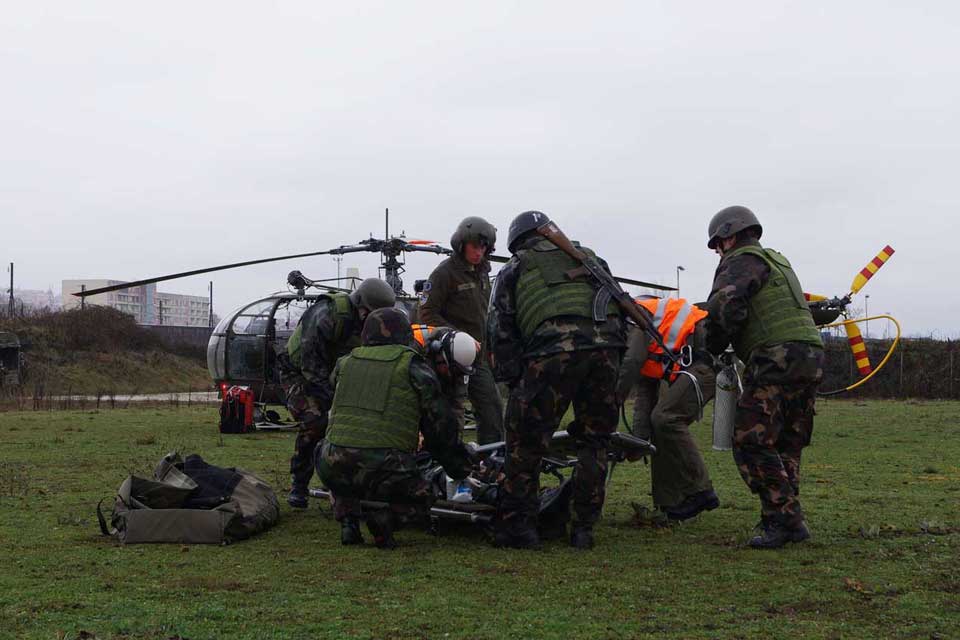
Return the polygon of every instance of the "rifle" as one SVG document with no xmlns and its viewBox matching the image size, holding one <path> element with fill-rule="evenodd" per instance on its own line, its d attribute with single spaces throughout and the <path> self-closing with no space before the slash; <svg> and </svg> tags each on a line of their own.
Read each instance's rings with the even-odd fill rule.
<svg viewBox="0 0 960 640">
<path fill-rule="evenodd" d="M 650 319 L 611 275 L 605 270 L 590 256 L 576 248 L 573 244 L 554 222 L 550 221 L 535 229 L 538 233 L 581 264 L 583 270 L 591 276 L 600 286 L 602 295 L 598 295 L 594 304 L 594 319 L 599 322 L 606 318 L 606 306 L 613 299 L 620 307 L 660 348 L 668 359 L 675 365 L 682 366 L 681 358 L 677 357 L 664 343 L 657 328 L 653 326 Z M 579 274 L 570 273 L 571 278 Z"/>
</svg>

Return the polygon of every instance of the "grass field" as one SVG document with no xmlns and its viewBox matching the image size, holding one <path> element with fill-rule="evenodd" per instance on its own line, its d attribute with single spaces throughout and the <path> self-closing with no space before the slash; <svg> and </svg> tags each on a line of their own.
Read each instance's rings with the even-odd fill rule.
<svg viewBox="0 0 960 640">
<path fill-rule="evenodd" d="M 803 496 L 814 541 L 777 552 L 754 551 L 743 546 L 758 516 L 757 502 L 738 477 L 729 453 L 710 452 L 707 424 L 695 427 L 723 507 L 685 525 L 659 530 L 635 524 L 632 502 L 649 504 L 649 467 L 622 464 L 614 475 L 595 551 L 577 554 L 558 541 L 537 552 L 493 550 L 472 529 L 448 529 L 438 536 L 407 529 L 398 535 L 402 548 L 391 553 L 372 548 L 342 548 L 328 505 L 294 513 L 284 503 L 281 524 L 257 539 L 229 546 L 123 546 L 99 535 L 93 510 L 99 498 L 110 497 L 129 471 L 147 473 L 166 450 L 197 452 L 213 463 L 249 467 L 281 491 L 288 486 L 286 467 L 294 435 L 278 433 L 217 437 L 213 408 L 118 409 L 99 412 L 29 412 L 0 414 L 0 638 L 295 638 L 318 637 L 403 638 L 623 638 L 960 638 L 960 403 L 831 402 L 821 402 L 814 441 L 804 460 Z"/>
</svg>

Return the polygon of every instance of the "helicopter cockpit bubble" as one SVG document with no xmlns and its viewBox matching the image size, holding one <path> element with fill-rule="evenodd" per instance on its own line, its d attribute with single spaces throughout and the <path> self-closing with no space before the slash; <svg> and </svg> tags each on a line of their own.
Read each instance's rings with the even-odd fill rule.
<svg viewBox="0 0 960 640">
<path fill-rule="evenodd" d="M 250 386 L 255 392 L 259 401 L 276 403 L 283 402 L 283 393 L 276 364 L 276 354 L 286 348 L 286 343 L 306 309 L 316 301 L 320 294 L 307 294 L 301 300 L 296 293 L 280 292 L 238 308 L 225 317 L 216 327 L 208 343 L 207 356 L 208 371 L 221 392 L 227 386 L 236 384 Z"/>
</svg>

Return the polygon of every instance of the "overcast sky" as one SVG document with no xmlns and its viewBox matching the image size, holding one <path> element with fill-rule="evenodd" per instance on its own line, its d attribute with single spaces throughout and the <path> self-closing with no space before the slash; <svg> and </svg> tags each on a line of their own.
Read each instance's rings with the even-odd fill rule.
<svg viewBox="0 0 960 640">
<path fill-rule="evenodd" d="M 705 298 L 718 258 L 705 248 L 707 221 L 721 207 L 739 203 L 753 208 L 765 225 L 764 242 L 790 257 L 806 290 L 834 295 L 847 292 L 854 274 L 888 242 L 897 253 L 866 288 L 871 312 L 893 311 L 910 334 L 960 335 L 956 250 L 960 128 L 960 5 L 952 2 L 871 2 L 458 3 L 448 2 L 250 3 L 6 2 L 0 16 L 0 262 L 16 262 L 17 287 L 58 289 L 63 278 L 134 279 L 221 263 L 329 248 L 383 233 L 383 209 L 390 206 L 393 231 L 446 242 L 460 218 L 480 214 L 499 227 L 502 252 L 512 216 L 531 207 L 548 212 L 570 236 L 595 249 L 621 275 L 674 284 L 679 264 L 683 297 Z M 284 286 L 286 273 L 295 267 L 314 279 L 337 274 L 333 258 L 321 257 L 212 274 L 217 314 Z M 160 290 L 205 295 L 209 275 L 160 284 Z M 432 255 L 414 255 L 408 260 L 407 289 L 438 262 Z M 347 257 L 343 263 L 374 276 L 373 257 Z"/>
</svg>

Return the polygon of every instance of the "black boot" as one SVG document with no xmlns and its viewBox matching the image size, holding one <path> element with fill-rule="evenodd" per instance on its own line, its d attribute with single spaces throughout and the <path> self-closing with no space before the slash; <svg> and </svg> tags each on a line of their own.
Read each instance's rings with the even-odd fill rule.
<svg viewBox="0 0 960 640">
<path fill-rule="evenodd" d="M 538 535 L 540 539 L 545 541 L 558 540 L 565 538 L 567 535 L 567 527 L 565 522 L 554 522 L 547 524 L 543 524 L 538 527 Z"/>
<path fill-rule="evenodd" d="M 360 530 L 359 523 L 355 518 L 346 518 L 341 523 L 341 544 L 345 546 L 364 544 L 364 539 Z"/>
<path fill-rule="evenodd" d="M 398 546 L 393 534 L 395 527 L 393 514 L 388 510 L 382 509 L 370 513 L 367 517 L 367 527 L 374 539 L 374 544 L 379 548 L 389 550 L 393 550 Z"/>
<path fill-rule="evenodd" d="M 308 499 L 309 495 L 308 488 L 314 472 L 312 456 L 300 450 L 304 443 L 304 434 L 299 434 L 297 440 L 297 449 L 292 457 L 290 462 L 291 484 L 291 490 L 288 496 L 287 501 L 290 506 L 297 509 L 306 509 L 308 505 Z"/>
<path fill-rule="evenodd" d="M 308 501 L 309 493 L 307 484 L 298 483 L 295 479 L 290 492 L 288 495 L 287 501 L 290 506 L 297 509 L 306 509 L 308 506 Z"/>
<path fill-rule="evenodd" d="M 570 546 L 578 550 L 591 550 L 594 546 L 594 538 L 592 526 L 586 525 L 574 525 L 571 532 L 570 541 Z"/>
<path fill-rule="evenodd" d="M 515 517 L 508 520 L 499 520 L 495 523 L 492 543 L 494 547 L 501 548 L 530 549 L 537 550 L 541 548 L 541 541 L 535 525 L 529 518 L 521 517 Z"/>
<path fill-rule="evenodd" d="M 704 511 L 716 509 L 720 505 L 719 500 L 716 494 L 713 490 L 706 490 L 688 496 L 678 505 L 664 509 L 668 518 L 672 520 L 683 521 L 694 517 Z"/>
<path fill-rule="evenodd" d="M 777 549 L 782 547 L 788 543 L 799 543 L 809 539 L 810 533 L 805 522 L 801 521 L 799 525 L 793 526 L 789 526 L 776 522 L 772 522 L 764 523 L 762 533 L 753 537 L 749 542 L 749 547 L 760 549 Z"/>
</svg>

